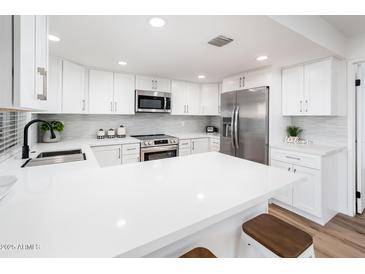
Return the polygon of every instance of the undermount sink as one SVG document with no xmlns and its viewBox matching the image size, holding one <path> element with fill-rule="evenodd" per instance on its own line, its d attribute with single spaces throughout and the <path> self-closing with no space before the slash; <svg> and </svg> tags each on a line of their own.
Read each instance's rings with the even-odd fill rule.
<svg viewBox="0 0 365 274">
<path fill-rule="evenodd" d="M 36 158 L 33 158 L 26 161 L 22 166 L 22 167 L 26 167 L 39 166 L 56 164 L 63 163 L 71 162 L 80 161 L 86 160 L 85 152 L 84 154 L 81 149 L 75 149 L 75 150 L 53 151 L 40 153 Z"/>
</svg>

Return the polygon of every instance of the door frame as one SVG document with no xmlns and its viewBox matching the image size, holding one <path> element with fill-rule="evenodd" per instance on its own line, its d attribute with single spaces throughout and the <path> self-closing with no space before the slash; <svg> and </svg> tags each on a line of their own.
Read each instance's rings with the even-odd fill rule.
<svg viewBox="0 0 365 274">
<path fill-rule="evenodd" d="M 358 71 L 357 69 L 359 64 L 364 63 L 365 65 L 365 57 L 363 58 L 350 60 L 347 64 L 347 86 L 348 96 L 347 94 L 348 102 L 347 101 L 348 108 L 347 112 L 348 120 L 348 190 L 347 197 L 348 195 L 347 207 L 348 215 L 354 216 L 357 212 L 356 211 L 356 205 L 357 201 L 356 194 L 357 164 L 357 151 L 356 140 L 357 136 L 356 125 L 356 117 L 357 113 L 356 108 L 357 103 L 356 98 L 356 90 L 355 81 L 357 78 Z"/>
</svg>

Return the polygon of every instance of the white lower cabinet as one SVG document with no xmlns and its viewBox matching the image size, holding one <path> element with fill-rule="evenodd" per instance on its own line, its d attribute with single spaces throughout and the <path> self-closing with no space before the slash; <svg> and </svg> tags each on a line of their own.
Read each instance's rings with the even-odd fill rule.
<svg viewBox="0 0 365 274">
<path fill-rule="evenodd" d="M 219 138 L 215 137 L 214 138 L 210 137 L 206 137 L 206 138 L 202 137 L 204 138 L 195 138 L 183 139 L 179 139 L 179 156 L 186 156 L 186 155 L 202 153 L 212 151 L 219 151 L 220 145 L 220 143 Z"/>
<path fill-rule="evenodd" d="M 296 183 L 280 192 L 273 198 L 272 202 L 277 204 L 322 225 L 326 224 L 338 211 L 338 196 L 337 189 L 343 179 L 342 175 L 346 173 L 343 170 L 343 165 L 340 164 L 342 155 L 341 153 L 335 153 L 325 157 L 275 149 L 271 149 L 271 166 L 281 168 L 291 173 L 305 176 L 307 180 Z"/>
<path fill-rule="evenodd" d="M 106 167 L 110 166 L 140 162 L 140 144 L 127 144 L 123 145 L 114 145 L 96 146 L 91 148 L 98 162 L 101 167 Z"/>
</svg>

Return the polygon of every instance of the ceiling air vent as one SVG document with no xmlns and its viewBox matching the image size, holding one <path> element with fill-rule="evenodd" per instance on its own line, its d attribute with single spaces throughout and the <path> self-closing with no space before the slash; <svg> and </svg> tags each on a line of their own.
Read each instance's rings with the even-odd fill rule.
<svg viewBox="0 0 365 274">
<path fill-rule="evenodd" d="M 220 47 L 224 46 L 233 41 L 233 39 L 226 37 L 222 35 L 220 35 L 212 39 L 207 43 L 210 44 L 214 46 Z"/>
</svg>

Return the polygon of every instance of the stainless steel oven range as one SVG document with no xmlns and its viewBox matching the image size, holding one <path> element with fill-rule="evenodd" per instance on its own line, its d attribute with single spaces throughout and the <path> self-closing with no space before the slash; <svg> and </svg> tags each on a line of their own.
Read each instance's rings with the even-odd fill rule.
<svg viewBox="0 0 365 274">
<path fill-rule="evenodd" d="M 137 135 L 131 136 L 140 140 L 141 140 L 141 146 L 140 153 L 141 161 L 147 161 L 167 158 L 176 157 L 178 156 L 178 138 L 170 136 L 163 134 L 153 134 L 151 135 Z"/>
</svg>

